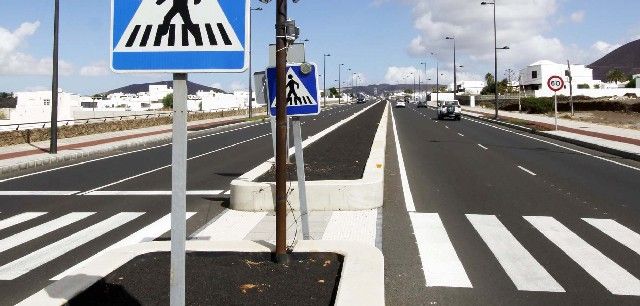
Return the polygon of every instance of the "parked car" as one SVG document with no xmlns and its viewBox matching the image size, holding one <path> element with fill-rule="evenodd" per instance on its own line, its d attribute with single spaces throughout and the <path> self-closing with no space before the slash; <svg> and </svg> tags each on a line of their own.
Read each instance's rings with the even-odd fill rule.
<svg viewBox="0 0 640 306">
<path fill-rule="evenodd" d="M 396 103 L 395 107 L 398 108 L 406 108 L 406 102 L 402 100 L 398 100 Z"/>
<path fill-rule="evenodd" d="M 451 101 L 444 101 L 438 103 L 438 119 L 441 120 L 445 118 L 452 118 L 456 120 L 461 120 L 461 115 L 462 115 L 460 103 L 455 100 Z"/>
</svg>

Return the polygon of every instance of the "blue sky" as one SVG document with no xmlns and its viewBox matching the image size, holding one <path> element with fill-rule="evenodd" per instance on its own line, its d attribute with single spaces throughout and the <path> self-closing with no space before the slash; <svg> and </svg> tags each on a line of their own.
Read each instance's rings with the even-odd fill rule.
<svg viewBox="0 0 640 306">
<path fill-rule="evenodd" d="M 322 53 L 331 53 L 327 65 L 327 85 L 335 85 L 339 62 L 358 73 L 365 83 L 386 83 L 403 82 L 403 77 L 412 71 L 424 79 L 421 62 L 428 62 L 426 77 L 435 77 L 433 69 L 436 57 L 440 63 L 445 81 L 451 77 L 452 61 L 451 42 L 443 40 L 445 36 L 456 35 L 458 48 L 458 63 L 465 66 L 460 72 L 461 78 L 475 79 L 492 70 L 492 17 L 490 8 L 479 6 L 480 1 L 458 0 L 302 0 L 297 4 L 289 3 L 290 17 L 295 19 L 302 32 L 302 38 L 311 40 L 307 44 L 307 59 L 318 63 L 322 71 Z M 501 55 L 501 71 L 507 68 L 518 69 L 541 58 L 560 61 L 569 59 L 578 63 L 588 64 L 621 44 L 640 38 L 640 1 L 612 0 L 522 0 L 518 1 L 498 1 L 499 44 L 513 47 Z M 63 62 L 60 86 L 67 91 L 87 94 L 109 90 L 123 85 L 169 79 L 167 74 L 119 75 L 108 72 L 110 19 L 110 0 L 63 0 L 61 4 L 61 42 L 60 57 Z M 0 91 L 17 91 L 49 88 L 50 82 L 49 62 L 51 57 L 53 1 L 16 0 L 0 0 Z M 274 42 L 275 5 L 252 0 L 252 6 L 265 9 L 253 14 L 253 65 L 256 70 L 267 66 L 267 44 Z M 249 77 L 245 74 L 192 74 L 189 79 L 205 85 L 215 85 L 227 90 L 245 88 Z M 438 54 L 435 58 L 427 55 L 432 52 Z"/>
</svg>

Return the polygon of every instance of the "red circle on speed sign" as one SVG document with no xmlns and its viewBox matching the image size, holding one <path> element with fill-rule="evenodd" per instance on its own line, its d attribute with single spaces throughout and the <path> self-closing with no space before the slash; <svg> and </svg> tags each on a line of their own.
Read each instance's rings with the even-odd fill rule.
<svg viewBox="0 0 640 306">
<path fill-rule="evenodd" d="M 550 77 L 547 83 L 549 89 L 555 92 L 559 91 L 563 89 L 565 84 L 563 79 L 559 76 L 554 76 Z"/>
</svg>

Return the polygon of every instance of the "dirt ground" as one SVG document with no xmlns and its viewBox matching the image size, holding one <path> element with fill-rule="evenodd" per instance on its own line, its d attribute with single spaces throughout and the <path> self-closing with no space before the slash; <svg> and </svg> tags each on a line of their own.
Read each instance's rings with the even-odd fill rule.
<svg viewBox="0 0 640 306">
<path fill-rule="evenodd" d="M 576 112 L 573 118 L 575 120 L 586 122 L 601 124 L 624 128 L 640 130 L 640 113 L 632 112 L 622 112 L 600 111 L 593 111 L 589 112 Z M 567 119 L 571 119 L 570 113 L 560 113 L 559 117 Z"/>
</svg>

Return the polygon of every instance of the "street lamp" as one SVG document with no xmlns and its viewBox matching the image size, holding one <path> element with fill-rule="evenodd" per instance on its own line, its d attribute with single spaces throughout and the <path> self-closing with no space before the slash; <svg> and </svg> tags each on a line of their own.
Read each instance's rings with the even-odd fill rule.
<svg viewBox="0 0 640 306">
<path fill-rule="evenodd" d="M 338 82 L 339 90 L 338 88 L 339 100 L 339 104 L 341 104 L 341 99 L 342 95 L 341 88 L 342 87 L 341 80 L 341 69 L 344 64 L 339 64 L 339 77 Z"/>
<path fill-rule="evenodd" d="M 428 63 L 424 62 L 419 63 L 424 66 L 425 78 L 425 103 L 426 101 L 426 100 L 428 88 L 427 77 L 428 79 L 427 72 L 427 64 Z"/>
<path fill-rule="evenodd" d="M 446 40 L 452 40 L 453 42 L 453 56 L 454 76 L 454 87 L 453 85 L 454 93 L 454 100 L 457 93 L 457 77 L 456 54 L 456 42 L 455 37 L 446 37 Z"/>
<path fill-rule="evenodd" d="M 57 128 L 58 110 L 58 80 L 59 36 L 59 0 L 55 0 L 54 7 L 54 31 L 53 36 L 54 40 L 53 47 L 53 56 L 52 63 L 53 61 L 52 74 L 52 94 L 51 105 L 52 109 L 51 114 L 50 143 L 49 154 L 57 154 L 58 126 Z"/>
<path fill-rule="evenodd" d="M 436 61 L 436 97 L 436 105 L 438 104 L 439 98 L 439 90 L 440 92 L 439 83 L 439 75 L 440 77 L 439 70 L 439 63 L 437 57 L 435 53 L 431 52 L 431 55 L 434 56 L 434 57 Z"/>
<path fill-rule="evenodd" d="M 251 42 L 252 32 L 252 28 L 253 18 L 250 18 L 250 22 L 249 33 L 250 37 L 249 42 L 249 71 L 248 69 L 249 75 L 249 107 L 248 114 L 249 118 L 252 118 L 253 109 L 252 108 L 253 97 L 252 86 L 252 78 L 253 80 L 252 71 L 252 46 Z M 256 8 L 251 8 L 251 17 L 254 11 L 260 11 L 264 10 L 260 7 Z"/>
<path fill-rule="evenodd" d="M 323 54 L 323 81 L 324 99 L 324 107 L 326 107 L 326 100 L 327 96 L 326 85 L 326 57 L 330 57 L 332 55 L 328 54 Z"/>
<path fill-rule="evenodd" d="M 495 84 L 495 119 L 499 118 L 498 117 L 498 89 L 497 82 L 498 66 L 497 51 L 502 49 L 504 50 L 509 49 L 508 47 L 500 48 L 497 47 L 497 37 L 496 14 L 496 0 L 492 1 L 494 2 L 487 2 L 485 1 L 481 2 L 481 5 L 493 5 L 493 11 L 494 33 L 494 37 L 495 59 L 495 64 L 494 62 L 495 68 L 494 80 Z"/>
</svg>

